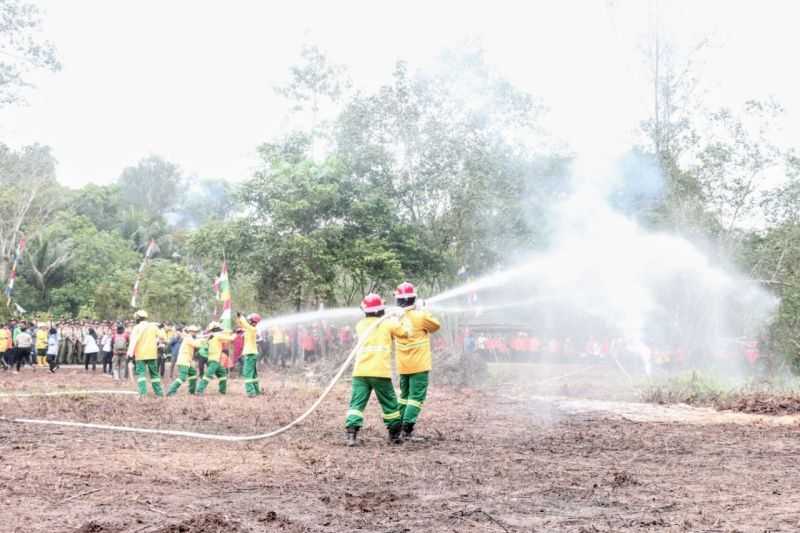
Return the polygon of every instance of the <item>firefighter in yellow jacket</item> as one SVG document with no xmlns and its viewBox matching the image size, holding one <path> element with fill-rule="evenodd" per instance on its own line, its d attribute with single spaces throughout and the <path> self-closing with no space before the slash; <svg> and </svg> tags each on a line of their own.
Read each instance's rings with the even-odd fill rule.
<svg viewBox="0 0 800 533">
<path fill-rule="evenodd" d="M 0 365 L 4 370 L 8 369 L 10 363 L 6 363 L 12 358 L 9 354 L 10 346 L 12 345 L 11 340 L 11 333 L 9 329 L 0 323 Z"/>
<path fill-rule="evenodd" d="M 412 440 L 413 430 L 427 395 L 429 380 L 429 373 L 432 368 L 432 359 L 430 335 L 440 329 L 440 322 L 429 312 L 416 309 L 416 289 L 411 283 L 405 282 L 397 287 L 395 294 L 397 305 L 403 309 L 401 324 L 409 333 L 408 338 L 397 338 L 396 345 L 397 371 L 400 379 L 400 410 L 402 418 L 402 434 L 404 439 Z"/>
<path fill-rule="evenodd" d="M 244 330 L 244 342 L 242 354 L 244 359 L 242 373 L 244 378 L 246 396 L 250 397 L 254 397 L 260 394 L 260 389 L 257 374 L 258 347 L 257 344 L 257 325 L 262 319 L 260 315 L 256 313 L 252 313 L 245 318 L 239 313 L 237 313 L 237 319 L 239 326 Z"/>
<path fill-rule="evenodd" d="M 363 423 L 363 411 L 367 404 L 374 389 L 383 413 L 383 420 L 388 430 L 390 443 L 400 443 L 401 415 L 391 376 L 391 352 L 393 339 L 405 338 L 408 334 L 401 326 L 398 320 L 394 318 L 385 319 L 376 325 L 385 312 L 384 303 L 378 294 L 369 294 L 363 300 L 361 306 L 366 316 L 356 325 L 356 332 L 359 340 L 366 338 L 357 353 L 353 371 L 351 400 L 345 423 L 348 446 L 355 446 L 357 442 L 357 434 Z"/>
<path fill-rule="evenodd" d="M 46 367 L 47 365 L 46 359 L 48 344 L 48 328 L 43 322 L 39 322 L 36 328 L 35 345 L 37 366 L 42 367 Z"/>
<path fill-rule="evenodd" d="M 219 390 L 220 394 L 226 394 L 228 373 L 226 368 L 221 365 L 221 358 L 223 350 L 223 344 L 234 340 L 235 336 L 231 331 L 223 331 L 222 326 L 216 322 L 212 322 L 208 327 L 209 338 L 208 341 L 208 361 L 205 374 L 198 385 L 196 395 L 202 395 L 207 387 L 209 380 L 214 379 L 215 377 L 219 379 Z"/>
<path fill-rule="evenodd" d="M 139 310 L 134 315 L 136 324 L 132 331 L 127 352 L 128 357 L 133 357 L 135 364 L 135 374 L 137 378 L 137 385 L 140 396 L 147 395 L 147 378 L 145 374 L 149 374 L 151 385 L 156 396 L 164 396 L 157 364 L 158 351 L 159 329 L 158 324 L 147 321 L 148 316 L 145 311 Z"/>
<path fill-rule="evenodd" d="M 198 326 L 187 326 L 181 334 L 181 343 L 177 359 L 177 363 L 179 375 L 173 382 L 170 387 L 167 395 L 171 396 L 175 395 L 182 384 L 188 381 L 188 391 L 190 395 L 194 395 L 196 390 L 197 372 L 193 366 L 193 361 L 195 350 L 200 343 L 197 338 L 197 334 L 200 329 Z"/>
</svg>

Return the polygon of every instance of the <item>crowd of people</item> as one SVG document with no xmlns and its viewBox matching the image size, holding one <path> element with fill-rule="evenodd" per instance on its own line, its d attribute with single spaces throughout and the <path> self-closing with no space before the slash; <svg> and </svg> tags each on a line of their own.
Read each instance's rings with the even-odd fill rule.
<svg viewBox="0 0 800 533">
<path fill-rule="evenodd" d="M 17 373 L 25 366 L 57 372 L 61 365 L 82 364 L 86 372 L 97 372 L 98 362 L 102 365 L 100 371 L 118 380 L 135 379 L 139 395 L 146 396 L 148 380 L 156 397 L 165 395 L 162 379 L 168 375 L 171 380 L 165 396 L 174 396 L 185 382 L 189 395 L 203 395 L 212 380 L 218 381 L 219 394 L 226 394 L 229 371 L 238 367 L 248 398 L 261 394 L 257 366 L 267 364 L 285 366 L 297 361 L 312 362 L 329 351 L 349 350 L 357 339 L 349 325 L 338 328 L 323 324 L 305 328 L 258 327 L 262 319 L 255 313 L 245 316 L 237 314 L 234 328 L 226 328 L 219 322 L 212 322 L 205 329 L 192 325 L 184 326 L 150 321 L 146 312 L 139 309 L 131 322 L 77 322 L 13 321 L 0 327 L 0 360 L 5 370 L 14 369 Z M 355 445 L 364 417 L 363 412 L 374 390 L 392 443 L 413 439 L 413 429 L 426 398 L 432 361 L 432 344 L 430 335 L 440 329 L 440 323 L 428 311 L 417 309 L 415 287 L 407 282 L 400 285 L 395 293 L 399 314 L 386 318 L 383 300 L 376 294 L 367 295 L 361 305 L 365 315 L 355 328 L 361 341 L 353 369 L 352 394 L 345 422 L 348 445 Z M 392 356 L 394 352 L 399 380 L 399 398 L 392 383 Z"/>
<path fill-rule="evenodd" d="M 465 328 L 457 340 L 465 353 L 476 353 L 487 361 L 518 362 L 544 361 L 551 362 L 578 362 L 584 360 L 602 360 L 612 358 L 627 359 L 641 359 L 643 355 L 653 367 L 660 368 L 680 367 L 690 360 L 690 351 L 685 347 L 662 347 L 647 344 L 641 341 L 609 336 L 585 336 L 581 338 L 565 336 L 540 336 L 528 331 L 477 329 Z M 753 367 L 763 356 L 758 340 L 742 338 L 720 343 L 711 350 L 702 350 L 711 353 L 710 357 L 719 360 L 743 360 Z"/>
<path fill-rule="evenodd" d="M 6 324 L 0 324 L 0 365 L 3 369 L 19 371 L 23 366 L 55 372 L 61 365 L 82 365 L 87 372 L 101 372 L 118 379 L 130 379 L 132 361 L 126 356 L 130 335 L 135 325 L 134 321 L 91 321 L 85 320 L 39 321 L 13 320 Z M 353 347 L 354 337 L 351 326 L 337 327 L 325 324 L 315 324 L 309 327 L 271 327 L 259 332 L 256 342 L 258 366 L 274 365 L 282 367 L 316 361 L 330 353 L 338 353 Z M 159 331 L 157 365 L 161 378 L 173 377 L 182 340 L 187 326 L 162 321 L 158 326 Z M 242 367 L 245 331 L 238 326 L 232 331 L 234 339 L 225 348 L 225 363 L 229 369 Z M 201 346 L 196 357 L 201 368 L 205 366 L 203 361 L 205 349 Z"/>
</svg>

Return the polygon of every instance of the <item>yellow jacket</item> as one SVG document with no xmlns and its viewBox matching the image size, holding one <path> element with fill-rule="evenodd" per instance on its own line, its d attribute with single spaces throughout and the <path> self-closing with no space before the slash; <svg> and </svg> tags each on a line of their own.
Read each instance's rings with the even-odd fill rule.
<svg viewBox="0 0 800 533">
<path fill-rule="evenodd" d="M 404 329 L 410 332 L 409 336 L 404 339 L 397 338 L 396 345 L 397 368 L 398 374 L 412 374 L 420 372 L 430 371 L 432 367 L 432 358 L 430 340 L 430 334 L 440 329 L 440 323 L 430 312 L 410 309 L 402 315 L 401 323 Z"/>
<path fill-rule="evenodd" d="M 258 354 L 257 337 L 257 328 L 253 326 L 243 317 L 238 317 L 238 325 L 244 330 L 244 344 L 242 354 L 245 355 L 253 355 Z"/>
<path fill-rule="evenodd" d="M 274 344 L 285 344 L 287 341 L 287 336 L 281 328 L 276 327 L 271 330 L 272 342 Z"/>
<path fill-rule="evenodd" d="M 156 323 L 143 321 L 136 325 L 133 329 L 131 336 L 127 354 L 138 360 L 144 361 L 157 359 L 158 349 L 158 343 L 160 331 Z"/>
<path fill-rule="evenodd" d="M 191 366 L 192 361 L 195 349 L 199 343 L 195 338 L 188 334 L 183 336 L 177 359 L 177 366 Z"/>
<path fill-rule="evenodd" d="M 390 318 L 385 320 L 371 331 L 357 354 L 353 372 L 353 377 L 374 377 L 391 378 L 391 351 L 393 338 L 406 338 L 408 333 L 396 319 Z M 373 317 L 365 317 L 356 326 L 356 333 L 360 340 L 379 318 Z"/>
<path fill-rule="evenodd" d="M 215 332 L 208 342 L 209 348 L 208 361 L 210 362 L 214 361 L 219 362 L 222 354 L 224 342 L 230 342 L 235 339 L 235 335 L 230 332 Z"/>
<path fill-rule="evenodd" d="M 11 346 L 12 340 L 11 332 L 5 328 L 0 328 L 0 352 L 4 352 L 8 350 Z"/>
<path fill-rule="evenodd" d="M 46 349 L 48 346 L 48 331 L 42 327 L 38 327 L 36 333 L 36 349 L 39 350 Z"/>
</svg>

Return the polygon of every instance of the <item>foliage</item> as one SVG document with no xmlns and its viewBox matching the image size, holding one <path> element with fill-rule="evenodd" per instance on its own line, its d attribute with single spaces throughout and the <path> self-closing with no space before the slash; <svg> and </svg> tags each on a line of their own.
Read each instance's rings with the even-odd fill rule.
<svg viewBox="0 0 800 533">
<path fill-rule="evenodd" d="M 120 271 L 131 271 L 136 268 L 138 261 L 136 253 L 131 250 L 127 242 L 116 234 L 98 230 L 87 218 L 62 211 L 47 231 L 48 238 L 55 240 L 70 240 L 71 258 L 63 267 L 63 272 L 56 281 L 59 283 L 46 286 L 46 297 L 36 304 L 48 308 L 53 313 L 77 316 L 81 309 L 90 314 L 96 308 L 98 303 L 95 299 L 96 288 L 110 275 L 119 275 Z M 30 279 L 29 272 L 23 273 Z M 111 305 L 104 302 L 100 306 Z"/>
<path fill-rule="evenodd" d="M 30 243 L 14 297 L 32 313 L 120 318 L 128 314 L 132 286 L 147 243 L 154 238 L 160 250 L 147 268 L 141 288 L 142 304 L 158 319 L 203 323 L 215 315 L 212 285 L 224 258 L 228 264 L 236 310 L 269 312 L 355 304 L 366 291 L 388 294 L 399 281 L 410 278 L 427 294 L 501 267 L 519 255 L 546 247 L 551 236 L 549 209 L 569 188 L 571 155 L 556 149 L 541 127 L 545 104 L 517 88 L 488 64 L 481 48 L 470 46 L 442 53 L 428 68 L 416 70 L 399 60 L 387 82 L 372 91 L 352 93 L 347 71 L 314 45 L 306 45 L 279 93 L 286 98 L 294 129 L 257 147 L 258 163 L 253 175 L 239 183 L 185 176 L 176 164 L 152 155 L 127 168 L 108 186 L 91 185 L 67 192 L 54 179 L 55 162 L 47 147 L 33 145 L 15 150 L 0 144 L 0 182 L 5 196 L 0 208 L 0 279 L 6 281 L 12 252 L 23 233 Z M 610 199 L 616 208 L 650 228 L 678 234 L 703 244 L 714 264 L 732 262 L 781 300 L 769 331 L 745 331 L 746 317 L 739 317 L 742 334 L 759 338 L 764 352 L 779 354 L 800 367 L 800 217 L 800 156 L 771 142 L 771 132 L 785 111 L 772 100 L 749 100 L 740 108 L 713 109 L 703 104 L 694 66 L 706 43 L 681 52 L 661 35 L 653 35 L 643 49 L 652 80 L 652 112 L 641 124 L 641 140 L 620 162 L 620 180 Z M 664 319 L 682 332 L 709 329 L 709 323 L 687 311 L 708 295 L 688 282 L 665 298 Z M 18 1 L 5 1 L 0 8 L 26 22 L 1 30 L 28 34 L 37 26 L 35 11 Z M 0 61 L 0 103 L 6 102 L 19 86 L 4 85 L 4 63 Z M 51 48 L 43 44 L 41 66 L 55 66 Z M 703 394 L 703 384 L 694 379 L 680 393 Z"/>
<path fill-rule="evenodd" d="M 151 262 L 146 276 L 141 288 L 141 306 L 149 311 L 154 318 L 168 321 L 188 323 L 193 317 L 194 313 L 191 305 L 192 301 L 193 275 L 184 265 L 161 259 L 157 259 Z"/>
<path fill-rule="evenodd" d="M 135 212 L 141 212 L 151 217 L 168 214 L 178 203 L 183 190 L 184 178 L 180 170 L 176 165 L 157 156 L 150 156 L 142 159 L 137 165 L 125 168 L 119 178 L 118 183 L 124 204 L 133 207 Z"/>
<path fill-rule="evenodd" d="M 41 24 L 39 9 L 33 4 L 19 0 L 2 0 L 0 4 L 0 106 L 20 101 L 20 90 L 31 86 L 27 75 L 36 69 L 59 70 L 61 66 L 56 56 L 53 44 L 39 39 L 37 34 Z"/>
<path fill-rule="evenodd" d="M 5 145 L 0 144 L 0 187 L 3 191 L 3 200 L 0 204 L 0 280 L 6 280 L 8 276 L 13 254 L 20 240 L 26 236 L 30 238 L 35 236 L 50 219 L 55 211 L 61 207 L 60 187 L 55 180 L 55 161 L 49 148 L 39 145 L 33 145 L 14 150 Z"/>
<path fill-rule="evenodd" d="M 180 227 L 195 229 L 209 224 L 227 220 L 235 214 L 239 207 L 234 186 L 227 181 L 206 179 L 201 180 L 193 179 L 187 183 L 187 188 L 184 192 L 176 213 L 177 217 L 175 224 Z"/>
</svg>

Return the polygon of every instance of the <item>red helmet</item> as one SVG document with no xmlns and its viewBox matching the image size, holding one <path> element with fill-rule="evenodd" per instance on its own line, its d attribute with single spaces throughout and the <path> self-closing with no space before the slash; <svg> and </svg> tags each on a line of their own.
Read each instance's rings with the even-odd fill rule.
<svg viewBox="0 0 800 533">
<path fill-rule="evenodd" d="M 414 285 L 409 282 L 403 282 L 396 288 L 395 292 L 395 296 L 397 299 L 401 299 L 409 298 L 417 296 L 416 291 Z"/>
<path fill-rule="evenodd" d="M 362 301 L 361 306 L 362 310 L 366 313 L 371 313 L 378 312 L 384 310 L 384 303 L 382 299 L 379 295 L 374 293 L 369 293 L 371 294 L 366 295 Z"/>
<path fill-rule="evenodd" d="M 251 313 L 251 314 L 247 316 L 247 320 L 253 325 L 255 325 L 259 323 L 262 319 L 261 315 L 257 313 Z"/>
</svg>

